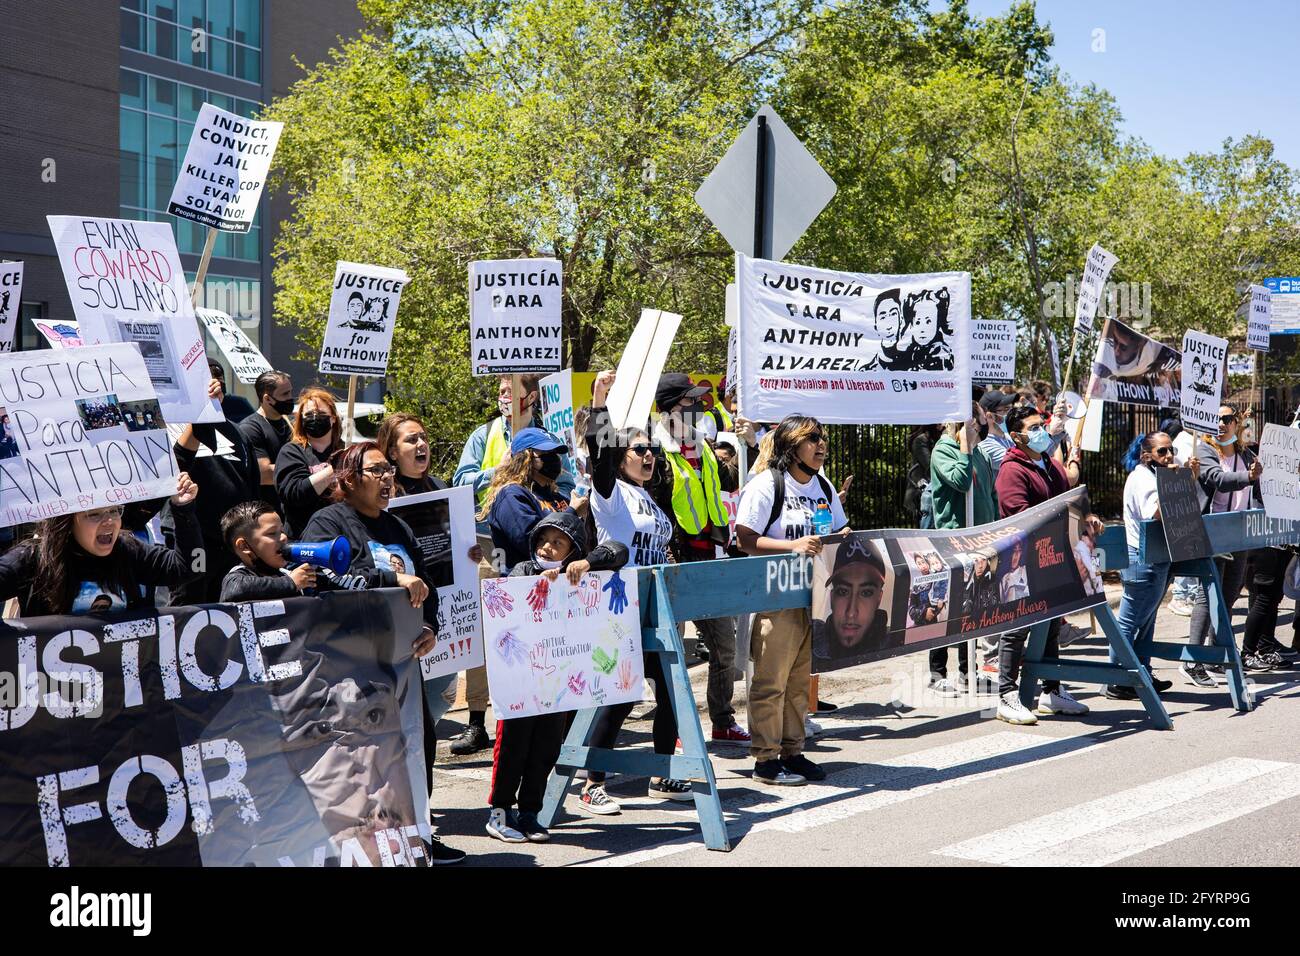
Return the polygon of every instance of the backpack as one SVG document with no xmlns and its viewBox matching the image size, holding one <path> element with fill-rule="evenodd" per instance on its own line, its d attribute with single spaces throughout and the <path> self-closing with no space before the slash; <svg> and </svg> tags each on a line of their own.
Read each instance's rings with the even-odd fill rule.
<svg viewBox="0 0 1300 956">
<path fill-rule="evenodd" d="M 780 517 L 783 511 L 785 492 L 785 473 L 778 469 L 770 469 L 773 475 L 774 483 L 774 495 L 773 504 L 766 523 L 760 534 L 766 534 L 767 529 Z M 828 502 L 832 501 L 833 489 L 828 480 L 820 474 L 816 474 L 817 478 L 822 491 Z"/>
</svg>

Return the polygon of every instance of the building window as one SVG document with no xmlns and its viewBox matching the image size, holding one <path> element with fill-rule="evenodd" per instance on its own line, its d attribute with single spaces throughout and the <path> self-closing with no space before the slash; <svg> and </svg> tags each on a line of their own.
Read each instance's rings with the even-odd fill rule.
<svg viewBox="0 0 1300 956">
<path fill-rule="evenodd" d="M 121 45 L 125 48 L 148 53 L 161 58 L 254 83 L 260 83 L 262 74 L 261 21 L 263 0 L 121 0 Z M 195 44 L 195 31 L 202 31 L 202 44 Z"/>
</svg>

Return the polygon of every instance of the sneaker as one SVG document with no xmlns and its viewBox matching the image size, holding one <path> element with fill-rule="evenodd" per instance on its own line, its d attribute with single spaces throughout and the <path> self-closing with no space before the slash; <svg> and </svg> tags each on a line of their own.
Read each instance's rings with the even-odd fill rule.
<svg viewBox="0 0 1300 956">
<path fill-rule="evenodd" d="M 1190 617 L 1194 607 L 1193 603 L 1181 598 L 1173 598 L 1168 605 L 1168 610 L 1177 615 L 1185 617 Z"/>
<path fill-rule="evenodd" d="M 1282 655 L 1280 651 L 1276 649 L 1271 649 L 1266 651 L 1261 652 L 1260 656 L 1271 664 L 1273 670 L 1282 670 L 1292 668 L 1294 661 Z"/>
<path fill-rule="evenodd" d="M 753 779 L 758 782 L 770 785 L 781 786 L 797 786 L 806 784 L 806 779 L 801 775 L 789 772 L 778 758 L 769 760 L 756 762 L 753 774 Z"/>
<path fill-rule="evenodd" d="M 942 697 L 953 698 L 960 696 L 963 691 L 950 679 L 945 677 L 931 682 L 929 689 L 934 693 Z"/>
<path fill-rule="evenodd" d="M 811 739 L 822 733 L 822 726 L 813 721 L 810 717 L 805 716 L 805 737 Z"/>
<path fill-rule="evenodd" d="M 1218 687 L 1217 681 L 1208 673 L 1202 664 L 1185 662 L 1180 665 L 1180 671 L 1185 679 L 1197 686 L 1204 687 Z"/>
<path fill-rule="evenodd" d="M 1173 682 L 1170 680 L 1158 679 L 1152 673 L 1150 676 L 1151 684 L 1157 693 L 1162 693 L 1173 687 Z"/>
<path fill-rule="evenodd" d="M 466 853 L 448 846 L 435 835 L 430 835 L 431 844 L 425 851 L 427 859 L 431 865 L 451 865 L 463 862 L 466 858 Z"/>
<path fill-rule="evenodd" d="M 1089 712 L 1089 708 L 1084 704 L 1076 700 L 1065 687 L 1061 685 L 1056 692 L 1045 691 L 1041 693 L 1037 706 L 1037 714 L 1047 715 L 1060 714 L 1071 716 L 1079 716 Z"/>
<path fill-rule="evenodd" d="M 621 812 L 621 805 L 607 794 L 603 785 L 595 785 L 583 791 L 580 797 L 579 805 L 582 810 L 593 815 L 615 815 Z"/>
<path fill-rule="evenodd" d="M 520 811 L 517 816 L 516 825 L 517 830 L 524 835 L 528 841 L 539 843 L 548 842 L 550 838 L 549 831 L 539 823 L 536 813 Z"/>
<path fill-rule="evenodd" d="M 527 838 L 524 834 L 514 827 L 509 811 L 503 808 L 491 808 L 489 820 L 485 828 L 488 834 L 506 843 L 522 843 L 527 842 Z"/>
<path fill-rule="evenodd" d="M 737 723 L 733 723 L 730 727 L 723 729 L 715 726 L 712 731 L 712 740 L 740 743 L 748 745 L 752 742 L 751 734 Z"/>
<path fill-rule="evenodd" d="M 996 678 L 991 678 L 982 673 L 977 676 L 976 685 L 976 693 L 979 695 L 997 695 L 999 685 Z"/>
<path fill-rule="evenodd" d="M 818 699 L 815 705 L 815 713 L 818 715 L 824 715 L 832 713 L 838 710 L 838 705 Z"/>
<path fill-rule="evenodd" d="M 679 801 L 693 801 L 694 797 L 690 782 L 669 778 L 663 778 L 657 781 L 652 779 L 648 786 L 648 795 L 664 800 Z"/>
<path fill-rule="evenodd" d="M 450 740 L 450 753 L 457 755 L 468 755 L 476 753 L 488 748 L 491 743 L 484 725 L 470 724 L 462 733 Z"/>
<path fill-rule="evenodd" d="M 710 659 L 710 653 L 706 645 L 702 642 L 697 642 L 695 649 L 695 655 L 698 660 L 702 662 L 708 662 Z"/>
<path fill-rule="evenodd" d="M 1243 657 L 1243 666 L 1246 670 L 1271 671 L 1290 669 L 1290 663 L 1284 660 L 1279 656 L 1270 652 L 1261 652 Z"/>
<path fill-rule="evenodd" d="M 1021 704 L 1017 691 L 1011 691 L 1001 697 L 996 713 L 997 719 L 1016 725 L 1032 725 L 1037 723 L 1037 717 Z"/>
<path fill-rule="evenodd" d="M 1069 622 L 1063 622 L 1058 634 L 1058 646 L 1063 647 L 1092 636 L 1092 632 L 1089 628 L 1075 625 Z"/>
<path fill-rule="evenodd" d="M 1134 687 L 1125 685 L 1107 685 L 1105 691 L 1105 697 L 1114 700 L 1135 700 L 1139 697 Z"/>
<path fill-rule="evenodd" d="M 986 660 L 980 665 L 979 674 L 983 677 L 996 681 L 998 677 L 999 671 L 997 658 Z"/>
<path fill-rule="evenodd" d="M 826 779 L 827 775 L 826 771 L 801 754 L 788 757 L 783 757 L 780 761 L 786 772 L 797 776 L 806 781 L 821 781 Z"/>
</svg>

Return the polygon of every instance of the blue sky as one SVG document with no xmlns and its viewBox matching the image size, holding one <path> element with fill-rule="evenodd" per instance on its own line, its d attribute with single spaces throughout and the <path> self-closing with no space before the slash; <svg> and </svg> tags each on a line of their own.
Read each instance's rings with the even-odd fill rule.
<svg viewBox="0 0 1300 956">
<path fill-rule="evenodd" d="M 1052 58 L 1076 84 L 1094 83 L 1114 95 L 1129 134 L 1141 137 L 1157 152 L 1180 159 L 1189 152 L 1215 152 L 1225 138 L 1259 133 L 1273 140 L 1278 158 L 1300 169 L 1300 0 L 1037 0 L 1038 18 L 1052 27 L 1055 37 Z M 1010 5 L 1009 0 L 969 0 L 970 13 L 977 16 L 1001 15 Z M 1105 52 L 1093 52 L 1095 29 L 1104 30 Z M 932 0 L 932 10 L 947 4 Z"/>
</svg>

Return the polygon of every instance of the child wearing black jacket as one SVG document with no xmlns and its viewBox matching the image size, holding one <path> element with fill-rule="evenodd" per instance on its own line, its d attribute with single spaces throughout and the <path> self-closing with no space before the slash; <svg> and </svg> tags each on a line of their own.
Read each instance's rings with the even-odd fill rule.
<svg viewBox="0 0 1300 956">
<path fill-rule="evenodd" d="M 486 830 L 490 835 L 509 843 L 547 842 L 550 833 L 537 822 L 546 782 L 558 758 L 569 714 L 562 712 L 498 720 L 489 803 L 491 808 Z M 582 520 L 572 509 L 550 513 L 537 522 L 529 536 L 531 559 L 520 562 L 510 571 L 510 577 L 542 575 L 553 582 L 563 572 L 570 584 L 577 584 L 588 571 L 621 569 L 628 561 L 628 548 L 613 540 L 588 552 L 586 531 Z M 516 816 L 511 810 L 516 801 L 520 810 Z"/>
<path fill-rule="evenodd" d="M 300 596 L 316 589 L 335 590 L 348 585 L 327 569 L 318 570 L 305 562 L 290 569 L 284 551 L 287 540 L 281 519 L 275 508 L 260 499 L 241 503 L 228 510 L 221 519 L 220 528 L 225 545 L 242 562 L 227 573 L 223 579 L 220 594 L 221 602 L 280 599 Z"/>
</svg>

